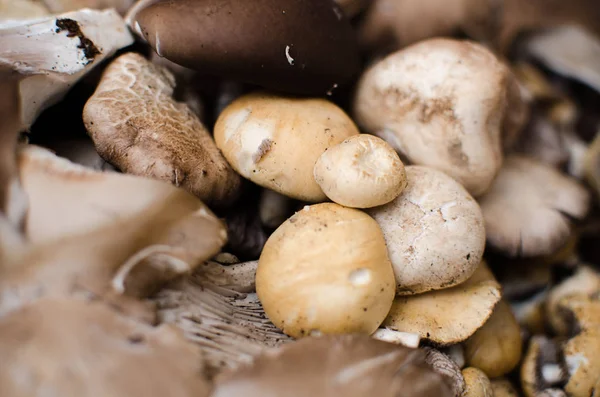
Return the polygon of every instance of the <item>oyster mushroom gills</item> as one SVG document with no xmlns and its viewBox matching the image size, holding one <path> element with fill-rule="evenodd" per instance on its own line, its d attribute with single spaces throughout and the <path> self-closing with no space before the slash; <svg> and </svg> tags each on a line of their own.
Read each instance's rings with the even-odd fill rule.
<svg viewBox="0 0 600 397">
<path fill-rule="evenodd" d="M 595 0 L 91 0 L 0 0 L 0 397 L 250 397 L 255 396 L 324 397 L 600 397 L 600 4 Z"/>
</svg>

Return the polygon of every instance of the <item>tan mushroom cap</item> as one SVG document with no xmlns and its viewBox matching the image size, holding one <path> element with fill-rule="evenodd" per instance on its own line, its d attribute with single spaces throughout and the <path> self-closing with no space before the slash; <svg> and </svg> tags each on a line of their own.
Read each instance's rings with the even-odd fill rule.
<svg viewBox="0 0 600 397">
<path fill-rule="evenodd" d="M 412 296 L 397 296 L 390 312 L 383 325 L 394 330 L 417 333 L 423 338 L 440 345 L 449 345 L 463 341 L 469 337 L 486 322 L 491 315 L 494 307 L 500 301 L 501 295 L 500 286 L 496 281 L 486 264 L 482 262 L 470 279 L 460 285 L 447 289 L 429 292 Z"/>
<path fill-rule="evenodd" d="M 509 256 L 534 256 L 551 254 L 566 243 L 571 234 L 571 223 L 569 217 L 580 219 L 586 215 L 589 207 L 589 194 L 577 181 L 544 164 L 526 157 L 514 155 L 507 159 L 489 191 L 479 199 L 484 218 L 488 243 Z"/>
<path fill-rule="evenodd" d="M 475 367 L 481 370 L 490 378 L 494 378 L 502 376 L 508 373 L 514 369 L 520 361 L 522 350 L 522 341 L 520 328 L 508 304 L 504 301 L 500 301 L 495 307 L 491 316 L 482 327 L 464 342 L 466 363 L 469 366 Z"/>
<path fill-rule="evenodd" d="M 324 334 L 363 333 L 368 335 L 376 331 L 388 313 L 395 295 L 394 276 L 381 229 L 373 219 L 361 211 L 344 207 L 333 203 L 324 203 L 305 207 L 281 225 L 269 238 L 260 257 L 256 277 L 256 290 L 268 318 L 285 333 L 293 337 Z"/>
<path fill-rule="evenodd" d="M 329 148 L 318 159 L 314 168 L 314 178 L 328 198 L 337 203 L 348 207 L 361 208 L 369 208 L 385 204 L 396 198 L 406 186 L 407 182 L 404 166 L 397 153 L 383 140 L 372 135 L 360 134 L 351 137 L 339 144 Z"/>
<path fill-rule="evenodd" d="M 501 131 L 507 107 L 507 93 L 512 76 L 508 68 L 497 59 L 492 52 L 477 43 L 448 39 L 431 39 L 416 44 L 391 54 L 368 69 L 360 79 L 353 105 L 356 120 L 366 131 L 382 137 L 413 164 L 428 166 L 443 171 L 457 180 L 474 196 L 484 193 L 489 187 L 502 163 Z"/>
<path fill-rule="evenodd" d="M 395 200 L 388 204 L 367 211 L 379 224 L 386 240 L 390 259 L 393 265 L 398 287 L 397 294 L 412 294 L 450 287 L 462 283 L 471 276 L 481 261 L 485 244 L 485 232 L 482 214 L 478 204 L 458 182 L 441 172 L 428 167 L 416 166 L 406 166 L 407 186 Z"/>
<path fill-rule="evenodd" d="M 567 369 L 565 367 L 564 359 L 560 350 L 560 340 L 552 340 L 544 335 L 534 335 L 529 341 L 529 345 L 520 369 L 521 387 L 526 397 L 538 397 L 542 391 L 548 391 L 554 387 L 560 387 L 566 383 Z"/>
<path fill-rule="evenodd" d="M 155 327 L 140 323 L 115 312 L 102 302 L 86 302 L 74 300 L 43 300 L 0 319 L 0 394 L 4 397 L 40 396 L 66 396 L 93 397 L 101 396 L 156 397 L 160 396 L 187 397 L 209 396 L 210 386 L 202 374 L 203 362 L 199 350 L 184 339 L 181 333 L 172 326 L 166 325 Z"/>
<path fill-rule="evenodd" d="M 293 198 L 311 202 L 325 201 L 326 196 L 314 179 L 313 168 L 319 157 L 325 150 L 360 132 L 345 111 L 325 99 L 285 97 L 261 92 L 242 96 L 231 103 L 220 115 L 215 126 L 214 134 L 217 145 L 234 169 L 244 177 L 259 185 Z"/>
<path fill-rule="evenodd" d="M 600 194 L 600 129 L 595 138 L 588 148 L 585 155 L 584 160 L 584 173 L 586 181 L 590 184 L 595 191 L 598 197 Z"/>
<path fill-rule="evenodd" d="M 239 177 L 227 163 L 218 149 L 209 133 L 189 107 L 174 100 L 175 78 L 167 69 L 153 64 L 137 53 L 126 53 L 115 60 L 107 67 L 95 92 L 85 105 L 83 116 L 86 129 L 94 141 L 98 154 L 124 172 L 170 182 L 174 185 L 182 187 L 210 205 L 223 206 L 234 200 L 237 196 L 241 181 Z"/>
<path fill-rule="evenodd" d="M 493 392 L 493 397 L 520 397 L 519 393 L 512 383 L 508 380 L 504 378 L 491 379 L 491 385 Z"/>
<path fill-rule="evenodd" d="M 389 397 L 403 395 L 417 397 L 427 397 L 431 396 L 448 397 L 454 396 L 444 378 L 425 363 L 425 353 L 421 351 L 374 340 L 366 336 L 345 335 L 314 338 L 306 338 L 283 347 L 279 350 L 259 357 L 253 365 L 225 375 L 217 380 L 213 397 L 221 397 L 237 395 L 249 397 L 284 395 L 289 397 L 372 396 Z"/>
<path fill-rule="evenodd" d="M 494 397 L 494 393 L 492 385 L 489 379 L 484 372 L 474 367 L 469 367 L 462 370 L 466 385 L 465 391 L 461 397 Z"/>
<path fill-rule="evenodd" d="M 40 2 L 37 0 L 22 0 L 18 1 L 12 0 L 0 0 L 0 21 L 5 20 L 10 20 L 31 19 L 48 15 L 50 12 L 44 3 Z"/>
</svg>

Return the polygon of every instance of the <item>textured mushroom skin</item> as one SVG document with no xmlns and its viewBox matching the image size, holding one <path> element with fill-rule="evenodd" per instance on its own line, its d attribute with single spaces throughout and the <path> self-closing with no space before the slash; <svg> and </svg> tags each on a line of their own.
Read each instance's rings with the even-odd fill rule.
<svg viewBox="0 0 600 397">
<path fill-rule="evenodd" d="M 461 283 L 468 279 L 477 268 L 482 259 L 485 242 L 485 233 L 483 219 L 479 206 L 463 187 L 450 177 L 441 172 L 431 168 L 419 166 L 409 166 L 405 168 L 408 182 L 407 186 L 397 198 L 388 204 L 367 211 L 379 224 L 385 236 L 390 259 L 394 267 L 399 294 L 415 294 L 437 289 L 447 288 Z"/>
<path fill-rule="evenodd" d="M 162 56 L 178 64 L 207 73 L 218 74 L 286 92 L 322 95 L 346 81 L 359 70 L 358 49 L 353 32 L 341 9 L 331 0 L 308 1 L 300 0 L 204 0 L 159 0 L 140 10 L 132 16 L 132 27 Z"/>
<path fill-rule="evenodd" d="M 217 148 L 208 131 L 186 105 L 175 101 L 172 97 L 175 87 L 175 80 L 172 74 L 164 68 L 154 65 L 138 54 L 128 53 L 113 61 L 106 70 L 96 91 L 86 104 L 83 113 L 85 125 L 101 156 L 124 172 L 168 181 L 187 190 L 209 204 L 224 205 L 232 201 L 237 195 L 241 180 L 227 163 Z"/>
<path fill-rule="evenodd" d="M 476 196 L 486 191 L 502 164 L 501 131 L 507 106 L 507 91 L 511 76 L 509 70 L 487 49 L 477 43 L 446 39 L 432 39 L 414 45 L 390 55 L 367 70 L 361 78 L 354 101 L 354 111 L 358 124 L 387 141 L 413 164 L 429 166 L 443 171 L 457 180 L 472 194 Z"/>
</svg>

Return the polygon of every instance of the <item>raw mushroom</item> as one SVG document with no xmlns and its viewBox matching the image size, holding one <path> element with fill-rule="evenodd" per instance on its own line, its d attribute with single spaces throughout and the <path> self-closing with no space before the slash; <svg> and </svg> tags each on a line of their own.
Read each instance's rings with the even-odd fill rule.
<svg viewBox="0 0 600 397">
<path fill-rule="evenodd" d="M 504 301 L 500 301 L 495 307 L 491 316 L 482 327 L 464 342 L 466 363 L 469 366 L 475 367 L 481 370 L 490 378 L 496 378 L 505 375 L 514 369 L 520 361 L 522 350 L 522 341 L 520 328 L 508 304 Z"/>
<path fill-rule="evenodd" d="M 258 261 L 252 261 L 227 265 L 223 265 L 214 261 L 207 261 L 198 267 L 197 272 L 201 273 L 203 278 L 207 281 L 217 286 L 243 293 L 250 293 L 255 292 L 255 284 L 256 270 L 258 265 Z"/>
<path fill-rule="evenodd" d="M 570 218 L 581 219 L 587 214 L 589 203 L 589 194 L 577 181 L 544 164 L 523 156 L 514 155 L 507 158 L 499 174 L 489 191 L 479 199 L 485 222 L 488 243 L 496 249 L 510 256 L 522 256 L 526 257 L 551 254 L 566 243 L 571 234 L 571 225 Z"/>
<path fill-rule="evenodd" d="M 348 207 L 361 208 L 369 208 L 385 204 L 395 199 L 400 194 L 407 184 L 404 166 L 397 153 L 383 139 L 367 134 L 360 134 L 351 137 L 338 144 L 327 149 L 318 159 L 314 168 L 314 178 L 328 198 L 337 203 Z"/>
<path fill-rule="evenodd" d="M 20 83 L 21 105 L 21 117 L 25 128 L 29 128 L 42 111 L 61 100 L 65 93 L 80 79 L 96 66 L 120 49 L 133 43 L 133 39 L 121 17 L 114 10 L 98 11 L 86 9 L 78 11 L 31 20 L 13 21 L 9 23 L 0 23 L 0 65 L 6 65 L 24 76 Z"/>
<path fill-rule="evenodd" d="M 526 397 L 537 397 L 539 392 L 551 388 L 561 386 L 566 381 L 566 364 L 560 353 L 560 348 L 557 343 L 542 335 L 537 335 L 530 339 L 528 351 L 525 355 L 520 369 L 521 381 L 521 386 Z"/>
<path fill-rule="evenodd" d="M 406 332 L 402 332 L 389 329 L 390 328 L 381 327 L 370 336 L 373 338 L 385 342 L 399 344 L 407 347 L 414 348 L 418 348 L 420 343 L 420 337 L 418 334 Z"/>
<path fill-rule="evenodd" d="M 207 367 L 206 373 L 211 377 L 226 369 L 235 369 L 241 365 L 250 363 L 263 352 L 293 340 L 282 333 L 266 318 L 264 311 L 256 295 L 241 293 L 227 287 L 219 286 L 209 281 L 210 277 L 201 266 L 194 274 L 171 284 L 161 290 L 154 298 L 158 308 L 158 316 L 162 322 L 173 323 L 184 331 L 186 338 L 198 345 L 202 351 Z M 239 290 L 240 284 L 232 287 Z"/>
<path fill-rule="evenodd" d="M 594 190 L 596 194 L 596 199 L 600 198 L 600 129 L 595 138 L 589 146 L 586 152 L 584 162 L 584 175 L 586 180 L 589 184 Z"/>
<path fill-rule="evenodd" d="M 0 395 L 5 397 L 40 396 L 74 396 L 83 397 L 110 396 L 147 397 L 169 396 L 176 397 L 209 397 L 210 385 L 203 375 L 203 361 L 198 349 L 184 339 L 180 332 L 170 325 L 152 327 L 121 315 L 102 302 L 85 302 L 74 300 L 43 300 L 0 319 Z"/>
<path fill-rule="evenodd" d="M 72 11 L 84 8 L 99 9 L 115 8 L 123 16 L 129 8 L 135 3 L 135 0 L 41 0 L 53 13 Z"/>
<path fill-rule="evenodd" d="M 116 168 L 102 158 L 97 152 L 93 142 L 88 136 L 85 135 L 48 142 L 44 142 L 42 146 L 56 153 L 58 157 L 63 157 L 76 164 L 79 164 L 91 169 L 99 171 L 116 171 Z"/>
<path fill-rule="evenodd" d="M 19 20 L 43 17 L 50 13 L 46 5 L 38 0 L 0 0 L 0 25 L 3 20 Z"/>
<path fill-rule="evenodd" d="M 411 46 L 388 56 L 368 69 L 360 79 L 354 101 L 354 111 L 357 121 L 366 131 L 382 137 L 413 164 L 430 166 L 445 172 L 461 183 L 474 196 L 484 193 L 492 182 L 502 163 L 502 150 L 501 135 L 505 116 L 509 113 L 508 93 L 513 79 L 510 70 L 482 45 L 472 42 L 447 39 L 431 39 Z"/>
<path fill-rule="evenodd" d="M 287 218 L 292 215 L 293 209 L 293 200 L 281 194 L 269 189 L 263 189 L 259 201 L 259 214 L 262 225 L 267 228 L 271 229 L 275 229 L 281 225 Z"/>
<path fill-rule="evenodd" d="M 458 365 L 448 356 L 440 351 L 430 347 L 425 347 L 426 356 L 425 360 L 436 372 L 445 376 L 448 381 L 449 379 L 453 394 L 453 395 L 457 397 L 462 395 L 465 390 L 465 380 Z"/>
<path fill-rule="evenodd" d="M 142 0 L 131 9 L 127 18 L 132 30 L 149 43 L 158 54 L 178 64 L 209 74 L 217 75 L 291 93 L 322 95 L 349 80 L 359 69 L 358 50 L 352 28 L 337 5 L 331 0 L 306 1 L 286 0 L 256 0 L 250 3 L 245 0 L 232 0 L 225 2 L 218 0 L 166 0 L 150 1 Z"/>
<path fill-rule="evenodd" d="M 217 121 L 214 132 L 217 145 L 234 169 L 241 175 L 259 185 L 296 199 L 313 202 L 325 201 L 326 197 L 314 178 L 313 169 L 320 155 L 327 149 L 359 133 L 353 121 L 336 105 L 324 99 L 310 98 L 285 97 L 267 93 L 252 93 L 239 98 L 232 103 L 222 112 Z"/>
<path fill-rule="evenodd" d="M 124 172 L 163 180 L 184 188 L 210 205 L 225 206 L 236 198 L 240 185 L 240 178 L 229 166 L 215 145 L 209 133 L 187 106 L 172 99 L 175 81 L 173 75 L 165 69 L 155 65 L 135 53 L 128 53 L 115 60 L 107 67 L 95 93 L 86 103 L 83 114 L 85 125 L 101 156 Z"/>
<path fill-rule="evenodd" d="M 473 367 L 469 367 L 462 370 L 466 385 L 465 390 L 461 397 L 494 397 L 494 392 L 490 380 L 485 373 L 477 368 Z"/>
<path fill-rule="evenodd" d="M 568 397 L 566 393 L 563 390 L 554 388 L 552 389 L 547 389 L 541 392 L 537 393 L 536 393 L 535 397 Z M 593 397 L 597 397 L 594 395 L 590 396 Z"/>
<path fill-rule="evenodd" d="M 309 338 L 284 346 L 280 350 L 262 355 L 252 365 L 224 375 L 217 379 L 213 397 L 241 396 L 250 397 L 284 395 L 288 397 L 332 397 L 336 396 L 355 397 L 371 395 L 381 397 L 403 396 L 420 397 L 450 397 L 454 396 L 449 386 L 449 381 L 441 374 L 435 372 L 425 361 L 424 351 L 417 350 L 373 340 L 365 336 L 346 336 Z"/>
<path fill-rule="evenodd" d="M 371 334 L 376 331 L 388 313 L 395 294 L 394 274 L 388 258 L 383 234 L 375 221 L 363 212 L 331 203 L 325 203 L 305 207 L 281 225 L 269 238 L 260 257 L 256 277 L 256 288 L 258 296 L 269 319 L 285 333 L 293 337 L 301 337 L 309 335 L 355 333 Z"/>
<path fill-rule="evenodd" d="M 451 288 L 410 296 L 397 296 L 390 312 L 383 325 L 394 330 L 419 334 L 422 339 L 428 340 L 438 345 L 451 345 L 465 340 L 484 324 L 492 314 L 494 307 L 500 300 L 500 285 L 496 282 L 487 266 L 483 261 L 470 279 L 459 285 Z"/>
<path fill-rule="evenodd" d="M 447 288 L 462 283 L 471 276 L 481 261 L 485 243 L 485 233 L 483 219 L 480 208 L 476 202 L 460 184 L 445 174 L 431 168 L 419 166 L 406 166 L 406 173 L 408 184 L 401 194 L 391 203 L 367 210 L 379 224 L 386 240 L 390 259 L 393 265 L 398 288 L 397 294 L 415 294 L 437 289 Z"/>
<path fill-rule="evenodd" d="M 501 378 L 491 380 L 491 385 L 494 397 L 519 397 L 519 393 L 513 385 L 508 379 Z M 550 395 L 545 397 L 551 397 Z"/>
</svg>

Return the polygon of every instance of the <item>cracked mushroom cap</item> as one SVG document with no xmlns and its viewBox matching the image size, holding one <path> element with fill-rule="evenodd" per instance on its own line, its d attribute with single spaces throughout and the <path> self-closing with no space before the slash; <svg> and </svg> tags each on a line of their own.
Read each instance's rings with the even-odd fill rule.
<svg viewBox="0 0 600 397">
<path fill-rule="evenodd" d="M 407 182 L 404 166 L 397 153 L 383 140 L 372 135 L 360 134 L 351 137 L 338 144 L 327 149 L 318 159 L 314 168 L 314 178 L 328 198 L 337 203 L 348 207 L 361 208 L 368 208 L 386 204 L 396 198 L 406 186 Z"/>
<path fill-rule="evenodd" d="M 133 30 L 150 44 L 158 54 L 180 65 L 206 73 L 217 75 L 295 94 L 322 95 L 351 78 L 359 69 L 358 47 L 351 27 L 339 6 L 330 0 L 308 1 L 286 0 L 254 0 L 251 4 L 244 0 L 159 0 L 155 1 L 141 1 L 129 12 L 128 21 Z"/>
<path fill-rule="evenodd" d="M 461 183 L 474 196 L 480 195 L 488 189 L 502 164 L 501 130 L 507 109 L 507 97 L 512 77 L 509 69 L 496 58 L 492 52 L 477 43 L 450 39 L 430 39 L 403 49 L 388 56 L 368 69 L 361 77 L 354 100 L 354 113 L 358 124 L 368 132 L 380 136 L 413 164 L 429 166 L 443 171 Z"/>
<path fill-rule="evenodd" d="M 305 207 L 281 225 L 269 238 L 261 254 L 256 275 L 256 290 L 268 318 L 285 333 L 296 338 L 309 335 L 359 333 L 370 335 L 375 332 L 388 313 L 395 294 L 394 276 L 381 230 L 375 221 L 363 212 L 331 203 L 325 203 Z"/>
<path fill-rule="evenodd" d="M 390 259 L 393 265 L 398 288 L 397 294 L 413 294 L 450 287 L 462 283 L 470 277 L 481 262 L 485 243 L 485 231 L 481 211 L 477 203 L 461 185 L 445 174 L 432 168 L 417 166 L 406 166 L 407 186 L 397 198 L 388 204 L 367 211 L 379 224 L 386 240 Z"/>
<path fill-rule="evenodd" d="M 199 350 L 186 340 L 175 327 L 167 325 L 152 327 L 121 315 L 102 302 L 86 302 L 74 300 L 42 300 L 0 319 L 0 394 L 4 397 L 40 396 L 70 396 L 89 397 L 102 395 L 106 396 L 151 397 L 165 396 L 180 397 L 201 397 L 209 395 L 210 385 L 203 376 L 203 361 Z"/>
<path fill-rule="evenodd" d="M 463 283 L 454 287 L 436 291 L 432 291 L 412 296 L 397 296 L 383 325 L 388 328 L 399 331 L 417 333 L 422 338 L 439 345 L 451 345 L 465 340 L 481 328 L 491 315 L 496 304 L 500 301 L 501 295 L 500 286 L 496 281 L 486 264 L 482 262 L 470 279 Z"/>
<path fill-rule="evenodd" d="M 214 134 L 217 145 L 234 169 L 242 176 L 261 186 L 278 192 L 289 197 L 311 202 L 325 201 L 326 197 L 314 178 L 313 169 L 319 157 L 326 150 L 350 137 L 359 133 L 354 123 L 344 111 L 330 101 L 318 98 L 285 97 L 262 92 L 242 96 L 231 103 L 220 115 L 215 125 Z"/>
<path fill-rule="evenodd" d="M 504 301 L 500 301 L 495 307 L 493 313 L 483 326 L 464 342 L 466 363 L 469 366 L 475 367 L 481 370 L 490 378 L 496 378 L 505 375 L 514 369 L 520 361 L 522 350 L 522 340 L 520 327 L 508 304 Z"/>
<path fill-rule="evenodd" d="M 489 191 L 479 199 L 485 222 L 488 243 L 501 252 L 510 256 L 534 256 L 551 254 L 565 244 L 571 235 L 571 219 L 581 219 L 587 214 L 589 205 L 589 193 L 577 181 L 542 163 L 523 156 L 514 155 L 508 157 Z"/>
<path fill-rule="evenodd" d="M 492 385 L 489 379 L 484 372 L 477 368 L 473 367 L 469 367 L 462 370 L 462 372 L 466 385 L 465 390 L 461 397 L 495 397 Z"/>
<path fill-rule="evenodd" d="M 365 336 L 344 335 L 332 337 L 307 338 L 287 345 L 276 351 L 262 355 L 252 365 L 224 375 L 217 379 L 213 397 L 243 395 L 247 397 L 285 395 L 290 397 L 329 396 L 346 396 L 350 397 L 371 395 L 384 397 L 404 395 L 418 397 L 432 396 L 447 397 L 454 396 L 444 376 L 434 371 L 425 361 L 425 355 L 423 351 L 377 341 Z"/>
<path fill-rule="evenodd" d="M 234 200 L 237 196 L 241 180 L 228 164 L 216 146 L 210 134 L 188 106 L 174 100 L 175 78 L 167 69 L 153 64 L 137 53 L 126 53 L 115 60 L 107 67 L 95 92 L 85 105 L 83 119 L 87 130 L 101 156 L 122 171 L 131 174 L 159 179 L 182 187 L 210 205 L 223 206 Z"/>
</svg>

